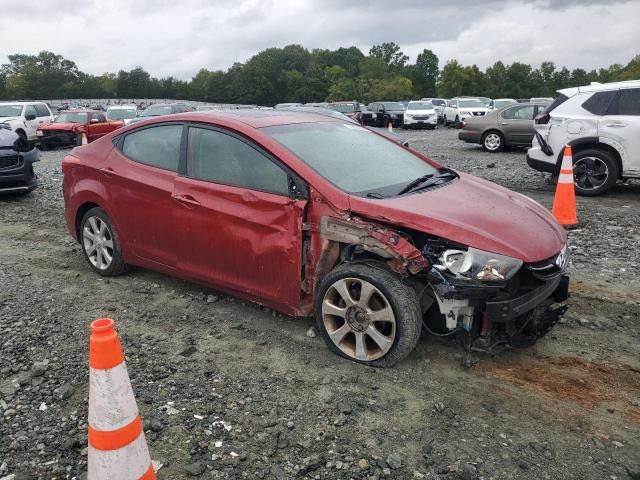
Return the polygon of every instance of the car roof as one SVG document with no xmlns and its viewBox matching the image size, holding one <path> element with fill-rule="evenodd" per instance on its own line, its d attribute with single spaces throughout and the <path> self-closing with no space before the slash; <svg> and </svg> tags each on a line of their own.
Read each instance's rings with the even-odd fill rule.
<svg viewBox="0 0 640 480">
<path fill-rule="evenodd" d="M 571 97 L 580 93 L 588 93 L 592 92 L 614 90 L 624 88 L 640 88 L 640 80 L 631 80 L 627 81 L 604 83 L 593 82 L 589 85 L 558 90 L 558 93 L 562 94 L 568 97 Z"/>
<path fill-rule="evenodd" d="M 20 105 L 22 106 L 36 104 L 45 104 L 46 106 L 46 102 L 40 101 L 0 101 L 0 105 Z"/>
<path fill-rule="evenodd" d="M 228 119 L 243 123 L 251 127 L 256 128 L 292 124 L 297 124 L 319 122 L 329 122 L 344 123 L 345 119 L 318 113 L 312 113 L 308 111 L 298 111 L 298 109 L 279 110 L 239 109 L 241 110 L 218 110 L 194 112 L 188 112 L 174 116 L 181 119 L 196 121 L 201 121 L 209 117 L 212 121 Z"/>
</svg>

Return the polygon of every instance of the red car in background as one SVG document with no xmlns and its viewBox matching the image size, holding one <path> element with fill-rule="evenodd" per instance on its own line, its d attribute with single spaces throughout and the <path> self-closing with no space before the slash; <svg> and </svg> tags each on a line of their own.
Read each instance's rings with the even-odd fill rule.
<svg viewBox="0 0 640 480">
<path fill-rule="evenodd" d="M 54 119 L 52 123 L 38 127 L 36 133 L 39 143 L 45 149 L 57 147 L 65 147 L 81 145 L 83 142 L 83 134 L 86 135 L 86 142 L 90 143 L 107 134 L 124 126 L 124 121 L 120 120 L 116 121 L 108 121 L 103 112 L 89 109 L 75 109 L 63 111 Z"/>
<path fill-rule="evenodd" d="M 363 124 L 362 113 L 360 105 L 358 102 L 353 101 L 349 102 L 346 101 L 342 102 L 334 102 L 328 104 L 327 108 L 344 114 L 361 124 Z"/>
<path fill-rule="evenodd" d="M 91 144 L 74 149 L 62 162 L 66 222 L 71 235 L 80 243 L 89 267 L 102 276 L 120 275 L 132 264 L 192 280 L 295 316 L 315 316 L 321 336 L 334 352 L 357 362 L 380 367 L 392 366 L 415 348 L 424 323 L 430 329 L 460 335 L 467 353 L 473 347 L 490 351 L 498 344 L 527 345 L 546 333 L 565 311 L 568 292 L 566 233 L 543 207 L 529 198 L 489 182 L 447 169 L 421 154 L 361 126 L 331 117 L 294 111 L 236 110 L 176 114 L 146 120 L 108 134 Z"/>
</svg>

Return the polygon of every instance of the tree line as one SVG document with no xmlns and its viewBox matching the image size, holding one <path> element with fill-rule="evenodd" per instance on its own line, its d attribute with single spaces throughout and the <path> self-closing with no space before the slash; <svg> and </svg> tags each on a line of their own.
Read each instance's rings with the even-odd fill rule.
<svg viewBox="0 0 640 480">
<path fill-rule="evenodd" d="M 18 99 L 123 98 L 166 98 L 223 103 L 271 105 L 282 102 L 313 102 L 357 99 L 364 102 L 429 97 L 451 97 L 459 95 L 517 98 L 554 96 L 556 89 L 598 82 L 640 79 L 640 54 L 625 65 L 615 64 L 596 70 L 557 68 L 553 62 L 544 62 L 537 68 L 518 62 L 508 64 L 498 61 L 483 71 L 475 65 L 465 66 L 451 59 L 440 70 L 438 56 L 429 49 L 423 50 L 412 64 L 396 43 L 389 42 L 373 46 L 367 56 L 357 47 L 309 50 L 299 45 L 265 49 L 243 63 L 235 63 L 227 71 L 202 69 L 188 82 L 173 77 L 155 78 L 141 67 L 94 76 L 80 71 L 74 62 L 52 52 L 44 51 L 36 55 L 13 54 L 8 56 L 9 62 L 0 66 L 0 100 Z"/>
</svg>

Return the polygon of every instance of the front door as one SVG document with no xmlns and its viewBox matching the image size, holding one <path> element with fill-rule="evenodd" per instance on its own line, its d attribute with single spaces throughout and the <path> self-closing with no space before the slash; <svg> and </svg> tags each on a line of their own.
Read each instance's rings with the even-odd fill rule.
<svg viewBox="0 0 640 480">
<path fill-rule="evenodd" d="M 176 226 L 181 236 L 177 268 L 196 279 L 238 291 L 257 299 L 266 299 L 276 303 L 294 306 L 299 305 L 302 264 L 302 223 L 306 199 L 291 195 L 292 173 L 256 145 L 228 131 L 213 128 L 190 126 L 188 136 L 186 176 L 176 178 L 173 197 L 176 207 Z"/>
</svg>

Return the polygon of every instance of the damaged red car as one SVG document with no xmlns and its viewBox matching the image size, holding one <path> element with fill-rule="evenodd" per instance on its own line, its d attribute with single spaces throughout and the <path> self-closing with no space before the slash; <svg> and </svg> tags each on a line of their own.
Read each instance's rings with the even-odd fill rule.
<svg viewBox="0 0 640 480">
<path fill-rule="evenodd" d="M 492 350 L 500 345 L 528 345 L 545 334 L 565 311 L 568 292 L 568 237 L 549 213 L 535 201 L 489 182 L 447 168 L 364 127 L 325 116 L 291 111 L 238 110 L 188 113 L 152 119 L 112 132 L 91 144 L 74 149 L 63 161 L 65 211 L 69 232 L 80 243 L 89 266 L 101 276 L 120 275 L 132 264 L 192 280 L 295 316 L 314 316 L 323 339 L 334 352 L 357 362 L 385 368 L 394 364 L 414 350 L 423 327 L 433 333 L 458 335 L 466 349 Z"/>
<path fill-rule="evenodd" d="M 63 111 L 49 124 L 38 127 L 36 133 L 41 148 L 46 149 L 58 147 L 67 147 L 81 145 L 83 141 L 83 134 L 87 143 L 93 142 L 108 133 L 118 129 L 124 125 L 124 120 L 108 121 L 104 113 L 99 111 L 88 109 L 75 109 Z"/>
</svg>

